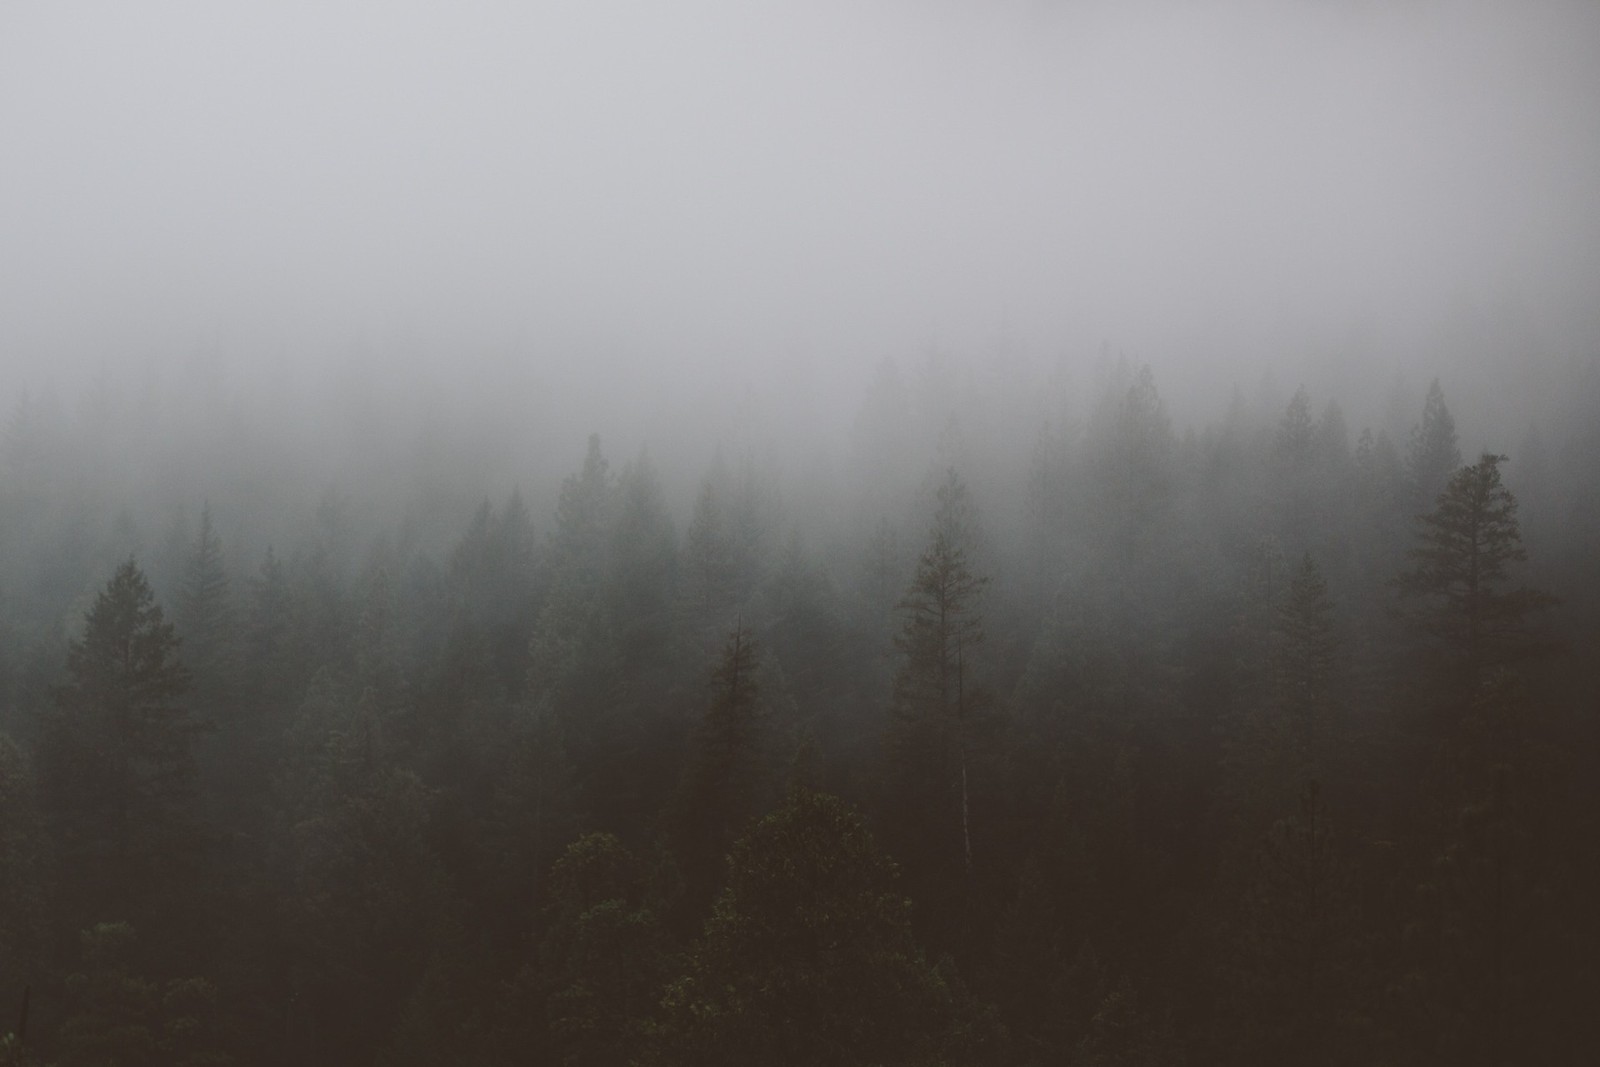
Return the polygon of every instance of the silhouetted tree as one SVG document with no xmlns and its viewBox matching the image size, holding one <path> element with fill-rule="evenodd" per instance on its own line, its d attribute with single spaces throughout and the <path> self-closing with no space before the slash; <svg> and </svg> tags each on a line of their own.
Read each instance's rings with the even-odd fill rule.
<svg viewBox="0 0 1600 1067">
<path fill-rule="evenodd" d="M 55 704 L 42 723 L 39 753 L 41 787 L 62 860 L 64 882 L 89 914 L 103 914 L 111 899 L 149 903 L 157 883 L 168 883 L 177 876 L 176 862 L 196 844 L 191 806 L 194 798 L 193 742 L 201 726 L 179 702 L 189 685 L 189 673 L 177 660 L 178 640 L 137 565 L 131 560 L 123 563 L 97 597 L 85 620 L 83 636 L 68 645 L 67 682 L 57 691 Z"/>
<path fill-rule="evenodd" d="M 1439 497 L 1434 511 L 1420 517 L 1416 544 L 1410 554 L 1416 565 L 1397 580 L 1401 594 L 1421 601 L 1420 623 L 1445 649 L 1476 672 L 1511 663 L 1541 648 L 1529 632 L 1530 614 L 1554 603 L 1548 595 L 1528 588 L 1505 589 L 1513 564 L 1526 561 L 1516 515 L 1517 501 L 1503 483 L 1499 467 L 1507 458 L 1485 453 L 1476 464 L 1458 470 Z"/>
<path fill-rule="evenodd" d="M 221 541 L 212 522 L 210 506 L 208 502 L 202 509 L 199 532 L 183 563 L 179 593 L 175 613 L 175 624 L 184 644 L 186 664 L 192 672 L 201 695 L 208 693 L 214 698 L 224 695 L 231 681 L 236 651 L 234 617 Z"/>
<path fill-rule="evenodd" d="M 919 864 L 937 863 L 947 877 L 954 871 L 972 874 L 971 776 L 988 701 L 976 682 L 976 657 L 984 635 L 980 598 L 988 580 L 972 571 L 976 515 L 964 485 L 952 469 L 938 489 L 938 502 L 930 537 L 900 607 L 903 623 L 895 644 L 902 660 L 895 677 L 887 742 L 891 767 L 891 802 L 899 825 L 920 827 L 915 850 Z"/>
<path fill-rule="evenodd" d="M 1406 473 L 1413 507 L 1425 508 L 1443 488 L 1453 472 L 1462 464 L 1453 417 L 1446 406 L 1439 382 L 1436 378 L 1431 384 L 1426 398 L 1421 422 L 1413 428 L 1406 457 Z"/>
</svg>

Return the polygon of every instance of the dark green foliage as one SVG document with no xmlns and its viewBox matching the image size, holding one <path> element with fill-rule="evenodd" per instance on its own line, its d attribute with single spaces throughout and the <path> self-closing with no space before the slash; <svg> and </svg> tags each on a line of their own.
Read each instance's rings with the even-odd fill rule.
<svg viewBox="0 0 1600 1067">
<path fill-rule="evenodd" d="M 247 689 L 259 703 L 269 706 L 288 700 L 295 694 L 302 665 L 296 656 L 295 617 L 292 593 L 284 566 L 270 547 L 266 551 L 257 576 L 251 579 L 242 653 Z"/>
<path fill-rule="evenodd" d="M 895 642 L 898 658 L 885 737 L 884 806 L 887 834 L 907 866 L 908 884 L 923 906 L 926 929 L 943 931 L 950 940 L 933 943 L 960 951 L 972 948 L 975 876 L 987 875 L 993 842 L 984 835 L 996 816 L 986 803 L 996 791 L 993 770 L 997 724 L 989 694 L 979 681 L 984 630 L 981 599 L 988 579 L 973 572 L 972 554 L 977 542 L 976 515 L 963 483 L 950 470 L 938 490 L 933 529 L 899 609 L 903 620 Z"/>
<path fill-rule="evenodd" d="M 1309 1064 L 1357 1061 L 1357 1036 L 1362 1029 L 1353 972 L 1358 950 L 1358 928 L 1350 894 L 1348 862 L 1343 858 L 1317 781 L 1304 785 L 1296 813 L 1273 826 L 1258 848 L 1255 873 L 1244 897 L 1232 957 L 1241 1046 L 1235 1052 L 1240 1061 Z"/>
<path fill-rule="evenodd" d="M 1005 908 L 995 929 L 991 992 L 1011 1037 L 1012 1047 L 1023 1062 L 1064 1062 L 1087 1034 L 1087 1028 L 1103 994 L 1104 976 L 1092 942 L 1096 897 L 1094 870 L 1082 829 L 1058 811 L 1041 819 L 1037 846 L 1020 867 L 1014 899 Z"/>
<path fill-rule="evenodd" d="M 1461 469 L 1441 391 L 1433 390 L 1409 451 L 1370 431 L 1354 444 L 1336 404 L 1240 389 L 1221 424 L 1173 427 L 1148 368 L 1108 362 L 1087 405 L 1052 372 L 1045 397 L 1020 360 L 1000 393 L 936 355 L 867 405 L 848 473 L 826 456 L 766 460 L 757 426 L 695 483 L 671 440 L 613 470 L 595 438 L 555 499 L 495 496 L 519 481 L 547 494 L 560 475 L 476 448 L 444 485 L 389 438 L 320 494 L 263 450 L 232 480 L 196 452 L 181 461 L 214 494 L 196 529 L 169 521 L 193 486 L 131 477 L 125 439 L 31 402 L 20 409 L 0 467 L 0 729 L 0 867 L 0 1063 L 203 1062 L 216 1051 L 257 1064 L 592 1064 L 1590 1063 L 1600 1042 L 1590 1008 L 1600 998 L 1594 656 L 1540 656 L 1560 637 L 1587 653 L 1595 627 L 1593 428 L 1540 421 L 1539 514 L 1517 512 L 1494 455 Z M 173 630 L 131 563 L 94 600 L 84 577 L 169 526 Z M 213 517 L 225 513 L 230 549 L 255 552 L 255 576 L 231 584 Z M 960 464 L 985 506 L 984 539 L 962 481 L 920 477 Z M 449 428 L 431 427 L 418 449 L 436 463 Z M 920 498 L 936 520 L 906 553 Z M 25 1053 L 17 1007 L 31 988 Z"/>
<path fill-rule="evenodd" d="M 715 619 L 735 605 L 737 594 L 734 548 L 726 514 L 724 477 L 709 476 L 702 482 L 686 534 L 684 548 L 684 594 L 689 614 L 698 619 Z"/>
<path fill-rule="evenodd" d="M 135 898 L 148 907 L 160 885 L 169 885 L 179 872 L 175 865 L 196 843 L 192 812 L 194 772 L 192 749 L 200 725 L 180 703 L 191 676 L 177 659 L 178 640 L 138 567 L 130 560 L 121 565 L 96 599 L 85 620 L 82 638 L 68 644 L 67 682 L 57 691 L 55 705 L 42 725 L 39 749 L 40 786 L 61 858 L 63 880 L 82 917 L 102 913 L 110 900 Z"/>
<path fill-rule="evenodd" d="M 1460 469 L 1451 477 L 1432 512 L 1419 517 L 1416 544 L 1410 553 L 1414 566 L 1396 580 L 1400 593 L 1414 604 L 1414 618 L 1419 629 L 1432 639 L 1434 651 L 1442 654 L 1455 681 L 1470 690 L 1493 673 L 1546 649 L 1531 628 L 1533 614 L 1555 603 L 1548 594 L 1524 587 L 1507 588 L 1513 565 L 1526 560 L 1516 515 L 1517 501 L 1503 483 L 1499 467 L 1507 458 L 1485 453 L 1476 464 Z"/>
<path fill-rule="evenodd" d="M 431 837 L 433 795 L 415 773 L 395 762 L 391 726 L 372 686 L 351 699 L 325 674 L 313 684 L 295 728 L 291 754 L 279 788 L 282 844 L 291 892 L 284 902 L 284 922 L 298 962 L 290 979 L 296 1010 L 288 1041 L 297 1055 L 348 1062 L 372 1054 L 427 962 L 428 937 L 443 888 Z"/>
<path fill-rule="evenodd" d="M 136 935 L 127 923 L 101 923 L 81 933 L 82 969 L 66 979 L 72 1007 L 60 1030 L 60 1061 L 63 1067 L 217 1067 L 233 1062 L 221 1049 L 216 1027 L 217 988 L 203 978 L 159 980 L 142 975 L 130 965 Z"/>
<path fill-rule="evenodd" d="M 449 571 L 453 597 L 451 684 L 456 691 L 494 686 L 513 698 L 520 696 L 526 680 L 528 644 L 532 631 L 536 601 L 536 539 L 532 520 L 520 494 L 515 492 L 497 514 L 486 500 L 474 515 L 471 525 L 450 556 Z M 464 651 L 465 647 L 478 649 L 479 655 Z"/>
<path fill-rule="evenodd" d="M 231 686 L 236 655 L 235 619 L 220 538 L 213 525 L 208 503 L 202 509 L 199 533 L 183 564 L 180 589 L 175 612 L 176 625 L 183 642 L 185 663 L 193 673 L 200 690 L 219 696 L 225 695 Z"/>
<path fill-rule="evenodd" d="M 695 916 L 709 903 L 720 881 L 725 853 L 746 823 L 762 810 L 772 759 L 770 714 L 763 699 L 758 673 L 761 651 L 753 635 L 740 624 L 729 636 L 721 658 L 711 675 L 709 701 L 698 728 L 691 740 L 691 750 L 678 788 L 671 820 L 672 835 L 687 879 L 686 903 Z"/>
<path fill-rule="evenodd" d="M 0 733 L 0 998 L 10 998 L 37 977 L 46 959 L 48 902 L 46 829 L 37 805 L 35 780 L 25 754 L 7 735 Z"/>
<path fill-rule="evenodd" d="M 458 919 L 439 923 L 428 965 L 409 997 L 386 1050 L 378 1056 L 378 1063 L 386 1067 L 442 1067 L 449 1064 L 470 1067 L 493 1061 L 495 1040 L 490 1021 L 492 1005 L 481 1000 L 482 971 L 488 954 L 476 949 Z"/>
<path fill-rule="evenodd" d="M 616 510 L 609 537 L 609 556 L 606 576 L 608 613 L 612 621 L 617 654 L 629 665 L 638 685 L 659 684 L 667 671 L 676 589 L 678 550 L 676 536 L 655 470 L 647 455 L 643 453 L 621 473 L 616 486 Z"/>
<path fill-rule="evenodd" d="M 1274 610 L 1264 667 L 1264 683 L 1245 709 L 1230 764 L 1234 777 L 1228 788 L 1238 800 L 1246 834 L 1253 839 L 1271 815 L 1289 805 L 1306 780 L 1326 773 L 1330 753 L 1336 746 L 1335 698 L 1338 644 L 1334 631 L 1333 608 L 1323 576 L 1308 553 L 1292 576 Z"/>
<path fill-rule="evenodd" d="M 1406 474 L 1413 506 L 1419 508 L 1426 507 L 1443 488 L 1462 462 L 1453 418 L 1445 403 L 1439 381 L 1435 379 L 1431 384 L 1426 399 L 1421 422 L 1413 428 L 1406 458 Z"/>
<path fill-rule="evenodd" d="M 910 902 L 897 891 L 894 864 L 880 852 L 860 816 L 833 796 L 798 789 L 732 849 L 726 888 L 693 954 L 690 971 L 667 988 L 660 1040 L 662 1062 L 693 1064 L 983 1063 L 995 1029 L 972 1004 L 950 974 L 925 962 L 911 935 Z"/>
<path fill-rule="evenodd" d="M 611 834 L 592 833 L 570 844 L 551 871 L 537 967 L 526 970 L 513 991 L 513 1011 L 531 1012 L 543 1022 L 523 1031 L 523 1040 L 534 1047 L 547 1046 L 555 1062 L 574 1065 L 622 1065 L 632 1062 L 644 1047 L 649 1020 L 674 960 L 662 920 L 670 901 L 671 884 Z"/>
</svg>

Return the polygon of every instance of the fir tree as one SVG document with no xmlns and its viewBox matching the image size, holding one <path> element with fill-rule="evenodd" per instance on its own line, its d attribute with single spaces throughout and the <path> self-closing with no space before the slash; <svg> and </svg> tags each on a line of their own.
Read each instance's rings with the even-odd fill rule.
<svg viewBox="0 0 1600 1067">
<path fill-rule="evenodd" d="M 1532 630 L 1533 614 L 1555 603 L 1547 593 L 1525 587 L 1507 588 L 1515 564 L 1526 561 L 1516 515 L 1517 501 L 1501 480 L 1500 466 L 1507 457 L 1485 453 L 1477 463 L 1457 471 L 1439 497 L 1434 511 L 1419 517 L 1416 542 L 1410 553 L 1414 566 L 1395 580 L 1400 593 L 1412 606 L 1412 619 L 1443 661 L 1451 679 L 1471 694 L 1494 673 L 1546 648 Z"/>
<path fill-rule="evenodd" d="M 234 618 L 221 541 L 215 530 L 208 502 L 202 509 L 199 532 L 192 549 L 184 560 L 175 623 L 184 643 L 186 664 L 194 674 L 198 688 L 216 693 L 227 684 L 234 660 Z"/>
<path fill-rule="evenodd" d="M 1439 381 L 1435 379 L 1428 390 L 1421 422 L 1413 428 L 1406 457 L 1406 472 L 1414 507 L 1425 507 L 1444 486 L 1451 475 L 1462 463 L 1453 417 L 1446 405 Z"/>
<path fill-rule="evenodd" d="M 710 699 L 693 741 L 689 764 L 680 783 L 672 826 L 688 884 L 685 902 L 692 911 L 710 902 L 720 876 L 722 857 L 747 820 L 757 814 L 761 765 L 764 756 L 762 691 L 757 678 L 759 647 L 753 636 L 741 623 L 735 627 L 711 676 Z"/>
<path fill-rule="evenodd" d="M 727 886 L 694 952 L 688 974 L 667 986 L 658 1041 L 660 1062 L 689 1064 L 978 1063 L 994 1029 L 946 969 L 929 966 L 916 946 L 910 927 L 910 902 L 897 891 L 895 865 L 879 849 L 861 816 L 833 796 L 799 789 L 736 844 L 729 859 Z"/>
<path fill-rule="evenodd" d="M 177 661 L 178 640 L 138 566 L 131 559 L 119 567 L 88 613 L 82 637 L 68 645 L 67 683 L 58 690 L 55 706 L 43 725 L 40 747 L 41 783 L 63 855 L 67 883 L 94 897 L 153 891 L 154 881 L 173 878 L 173 854 L 193 844 L 192 804 L 194 779 L 193 742 L 201 726 L 178 701 L 189 688 L 189 672 Z"/>
<path fill-rule="evenodd" d="M 35 778 L 24 754 L 7 735 L 0 733 L 0 996 L 10 997 L 34 979 L 45 959 L 47 906 L 46 883 L 46 835 L 37 805 Z"/>
<path fill-rule="evenodd" d="M 975 542 L 976 515 L 964 485 L 952 469 L 938 490 L 938 504 L 928 546 L 924 551 L 900 607 L 903 623 L 895 644 L 902 660 L 895 678 L 888 739 L 897 795 L 891 801 L 902 816 L 923 827 L 930 850 L 947 855 L 953 850 L 960 857 L 957 866 L 969 877 L 972 871 L 971 774 L 987 698 L 975 683 L 976 654 L 984 635 L 980 599 L 988 580 L 973 573 L 970 555 Z"/>
</svg>

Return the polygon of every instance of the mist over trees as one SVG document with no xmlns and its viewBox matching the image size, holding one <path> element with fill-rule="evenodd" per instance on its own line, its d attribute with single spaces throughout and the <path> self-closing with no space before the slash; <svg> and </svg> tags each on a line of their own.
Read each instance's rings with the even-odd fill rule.
<svg viewBox="0 0 1600 1067">
<path fill-rule="evenodd" d="M 1600 317 L 1600 4 L 1291 0 L 524 4 L 80 4 L 6 0 L 0 28 L 0 1067 L 146 1065 L 1231 1064 L 1490 1065 L 1600 1063 Z"/>
<path fill-rule="evenodd" d="M 192 458 L 179 483 L 140 448 L 188 449 L 185 439 L 90 435 L 58 404 L 24 398 L 11 415 L 0 484 L 7 519 L 0 693 L 0 990 L 28 1013 L 4 1052 L 15 1062 L 752 1062 L 1556 1062 L 1593 1047 L 1594 859 L 1595 646 L 1600 590 L 1588 424 L 1552 417 L 1523 495 L 1511 444 L 1463 463 L 1461 442 L 1487 436 L 1452 415 L 1443 378 L 1421 395 L 1404 443 L 1306 388 L 1185 425 L 1172 418 L 1153 367 L 1110 359 L 1087 390 L 1056 382 L 1000 396 L 981 385 L 915 397 L 900 367 L 864 385 L 851 461 L 828 473 L 769 448 L 712 449 L 689 476 L 670 440 L 617 464 L 603 436 L 566 450 L 567 471 L 528 467 L 530 487 L 444 505 L 484 476 L 470 464 L 400 483 L 262 477 L 236 489 L 237 443 Z M 1576 373 L 1574 412 L 1597 379 Z"/>
</svg>

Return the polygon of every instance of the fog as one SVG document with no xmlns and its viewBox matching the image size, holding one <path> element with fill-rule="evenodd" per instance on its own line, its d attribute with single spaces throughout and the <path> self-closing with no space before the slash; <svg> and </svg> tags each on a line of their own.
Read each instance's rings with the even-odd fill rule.
<svg viewBox="0 0 1600 1067">
<path fill-rule="evenodd" d="M 590 421 L 670 395 L 680 404 L 774 389 L 830 413 L 849 406 L 879 360 L 943 352 L 983 358 L 1006 346 L 1042 358 L 1091 358 L 1106 344 L 1156 365 L 1170 395 L 1202 394 L 1212 407 L 1271 367 L 1284 382 L 1411 366 L 1414 379 L 1478 376 L 1502 361 L 1593 355 L 1600 328 L 1600 127 L 1599 13 L 1590 4 L 1208 4 L 947 3 L 762 8 L 733 4 L 276 4 L 247 10 L 161 3 L 109 7 L 13 2 L 0 18 L 0 338 L 8 389 L 77 386 L 86 373 L 211 353 L 249 380 L 363 359 L 386 379 L 569 391 Z"/>
<path fill-rule="evenodd" d="M 876 2 L 0 3 L 0 1062 L 47 1063 L 1103 1064 L 1600 1062 L 1592 1006 L 1600 996 L 1600 777 L 1600 98 L 1600 3 L 1451 0 L 883 0 Z"/>
</svg>

